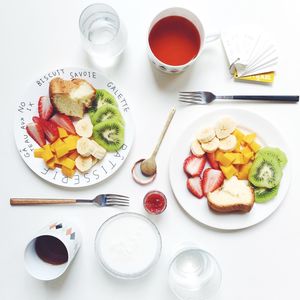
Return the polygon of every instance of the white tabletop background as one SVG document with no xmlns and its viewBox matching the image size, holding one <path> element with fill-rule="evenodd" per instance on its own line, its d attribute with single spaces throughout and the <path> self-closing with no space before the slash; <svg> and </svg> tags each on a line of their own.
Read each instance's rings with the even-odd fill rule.
<svg viewBox="0 0 300 300">
<path fill-rule="evenodd" d="M 68 0 L 26 0 L 2 0 L 0 6 L 0 20 L 1 42 L 0 52 L 1 114 L 0 120 L 1 148 L 0 164 L 1 168 L 0 209 L 0 300 L 93 299 L 153 299 L 170 300 L 175 298 L 167 286 L 167 273 L 169 258 L 182 242 L 189 241 L 195 242 L 215 256 L 219 262 L 223 273 L 222 286 L 215 300 L 300 299 L 299 282 L 300 258 L 300 208 L 298 172 L 300 165 L 298 155 L 300 146 L 299 131 L 300 106 L 291 104 L 260 104 L 216 103 L 206 107 L 187 107 L 177 104 L 177 91 L 182 90 L 210 90 L 219 94 L 299 94 L 300 49 L 299 45 L 300 31 L 299 26 L 300 8 L 299 1 L 265 1 L 257 0 L 239 1 L 235 0 L 219 1 L 206 0 L 200 1 L 153 0 L 149 1 L 108 1 L 117 11 L 126 24 L 129 34 L 128 45 L 119 65 L 104 72 L 123 89 L 131 106 L 136 126 L 136 139 L 130 155 L 121 169 L 112 177 L 101 184 L 78 190 L 68 190 L 46 183 L 27 168 L 16 150 L 13 134 L 13 121 L 16 101 L 32 80 L 51 69 L 72 66 L 93 68 L 81 47 L 78 28 L 78 18 L 83 8 L 93 2 Z M 189 122 L 202 113 L 224 107 L 238 107 L 257 112 L 276 124 L 286 136 L 294 155 L 290 160 L 294 174 L 288 195 L 279 209 L 269 218 L 260 224 L 244 230 L 229 232 L 218 231 L 203 226 L 194 221 L 183 212 L 172 195 L 168 177 L 168 158 L 175 149 L 176 138 Z M 270 86 L 235 82 L 229 76 L 227 63 L 220 41 L 210 44 L 195 65 L 179 76 L 170 76 L 153 69 L 147 58 L 146 51 L 147 30 L 152 19 L 160 10 L 173 6 L 183 6 L 195 12 L 203 20 L 208 34 L 230 26 L 251 23 L 260 25 L 271 33 L 279 49 L 280 62 L 274 84 Z M 158 225 L 163 241 L 163 249 L 160 261 L 147 277 L 134 281 L 119 281 L 107 275 L 97 262 L 93 246 L 96 231 L 103 221 L 120 210 L 114 209 L 102 209 L 91 206 L 77 207 L 10 207 L 9 197 L 92 197 L 100 192 L 124 193 L 131 196 L 132 204 L 130 210 L 143 213 L 142 199 L 146 192 L 153 189 L 163 190 L 168 199 L 168 207 L 163 215 L 151 219 Z M 68 271 L 60 279 L 47 283 L 38 281 L 30 277 L 23 268 L 23 252 L 27 241 L 37 230 L 48 222 L 61 216 L 71 218 L 80 226 L 83 234 L 82 247 Z M 130 174 L 130 168 L 134 161 L 149 154 L 158 136 L 170 107 L 178 105 L 178 111 L 163 143 L 158 156 L 159 173 L 154 183 L 143 188 L 134 183 Z"/>
</svg>

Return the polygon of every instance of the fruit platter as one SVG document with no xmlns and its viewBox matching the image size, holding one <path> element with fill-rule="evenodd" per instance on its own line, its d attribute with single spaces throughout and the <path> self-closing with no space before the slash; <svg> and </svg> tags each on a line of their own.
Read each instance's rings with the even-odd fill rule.
<svg viewBox="0 0 300 300">
<path fill-rule="evenodd" d="M 171 158 L 169 172 L 171 185 L 176 198 L 183 209 L 196 220 L 209 226 L 221 229 L 238 229 L 251 226 L 263 220 L 276 210 L 284 198 L 287 191 L 290 179 L 289 151 L 284 139 L 275 127 L 264 118 L 248 111 L 233 109 L 231 110 L 218 110 L 207 114 L 196 120 L 184 131 L 175 147 L 176 151 Z"/>
<path fill-rule="evenodd" d="M 26 163 L 37 175 L 50 182 L 61 186 L 74 187 L 82 187 L 91 185 L 102 181 L 116 172 L 125 160 L 130 150 L 133 141 L 134 129 L 130 114 L 130 108 L 126 98 L 116 85 L 98 72 L 81 69 L 70 68 L 52 71 L 42 76 L 33 83 L 18 103 L 15 124 L 15 138 L 20 155 Z"/>
</svg>

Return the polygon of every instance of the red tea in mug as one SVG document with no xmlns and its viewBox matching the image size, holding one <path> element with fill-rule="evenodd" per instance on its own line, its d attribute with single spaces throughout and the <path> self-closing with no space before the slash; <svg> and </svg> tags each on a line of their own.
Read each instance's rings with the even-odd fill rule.
<svg viewBox="0 0 300 300">
<path fill-rule="evenodd" d="M 199 52 L 201 44 L 199 32 L 194 24 L 186 18 L 179 16 L 168 16 L 158 21 L 151 30 L 149 36 L 149 44 L 152 52 L 160 61 L 166 64 L 174 66 L 184 65 L 196 57 Z"/>
</svg>

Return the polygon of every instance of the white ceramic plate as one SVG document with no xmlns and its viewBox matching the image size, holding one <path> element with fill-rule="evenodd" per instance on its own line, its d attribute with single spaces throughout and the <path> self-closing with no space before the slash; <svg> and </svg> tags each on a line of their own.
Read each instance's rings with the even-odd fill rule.
<svg viewBox="0 0 300 300">
<path fill-rule="evenodd" d="M 34 81 L 23 95 L 17 102 L 16 109 L 15 128 L 14 130 L 16 143 L 21 156 L 30 169 L 39 176 L 47 181 L 60 186 L 71 187 L 83 187 L 99 183 L 113 174 L 121 167 L 127 157 L 133 142 L 134 136 L 134 127 L 130 112 L 130 107 L 124 94 L 115 83 L 96 71 L 87 69 L 73 68 L 67 68 L 51 71 L 42 75 Z M 38 116 L 38 100 L 41 95 L 48 95 L 49 82 L 55 77 L 60 77 L 64 79 L 82 78 L 89 82 L 97 89 L 105 89 L 109 92 L 114 95 L 118 103 L 120 111 L 125 121 L 125 139 L 124 144 L 118 152 L 111 153 L 107 153 L 104 159 L 87 172 L 83 174 L 77 171 L 73 178 L 68 178 L 63 175 L 60 169 L 51 170 L 46 167 L 42 159 L 33 158 L 33 149 L 39 147 L 31 137 L 29 137 L 26 131 L 26 124 L 32 122 L 32 116 Z"/>
<path fill-rule="evenodd" d="M 231 117 L 237 121 L 238 127 L 247 131 L 255 132 L 257 135 L 257 140 L 263 145 L 278 147 L 284 151 L 290 160 L 290 154 L 287 144 L 279 131 L 268 121 L 262 117 L 254 113 L 245 110 L 233 109 L 226 109 L 222 110 L 217 110 L 210 113 L 204 114 L 189 125 L 180 137 L 174 148 L 176 150 L 170 160 L 169 171 L 170 182 L 175 196 L 178 202 L 185 211 L 189 215 L 198 221 L 210 227 L 226 230 L 233 230 L 245 228 L 256 224 L 262 221 L 272 214 L 279 206 L 287 193 L 291 177 L 291 162 L 289 161 L 284 169 L 279 191 L 277 197 L 264 204 L 259 204 L 255 203 L 252 209 L 249 213 L 242 214 L 238 213 L 218 214 L 209 209 L 206 198 L 198 199 L 189 192 L 186 187 L 187 178 L 183 170 L 183 163 L 185 159 L 189 154 L 191 143 L 195 137 L 197 129 L 203 127 L 210 125 L 214 125 L 219 118 L 226 115 Z"/>
</svg>

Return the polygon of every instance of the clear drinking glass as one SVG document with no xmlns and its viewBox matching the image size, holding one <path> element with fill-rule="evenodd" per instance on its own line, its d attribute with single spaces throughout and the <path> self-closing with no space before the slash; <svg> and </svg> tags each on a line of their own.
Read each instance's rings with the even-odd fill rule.
<svg viewBox="0 0 300 300">
<path fill-rule="evenodd" d="M 114 63 L 118 57 L 123 51 L 127 42 L 127 32 L 125 27 L 115 10 L 108 5 L 101 3 L 97 3 L 91 5 L 84 9 L 80 16 L 79 25 L 84 49 L 90 56 L 93 61 L 101 66 L 108 66 Z"/>
<path fill-rule="evenodd" d="M 201 300 L 208 299 L 217 293 L 221 283 L 221 271 L 219 266 L 214 257 L 206 251 L 200 249 L 196 246 L 187 246 L 180 250 L 175 256 L 171 262 L 169 269 L 168 279 L 170 288 L 177 297 L 182 300 Z"/>
</svg>

